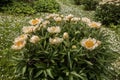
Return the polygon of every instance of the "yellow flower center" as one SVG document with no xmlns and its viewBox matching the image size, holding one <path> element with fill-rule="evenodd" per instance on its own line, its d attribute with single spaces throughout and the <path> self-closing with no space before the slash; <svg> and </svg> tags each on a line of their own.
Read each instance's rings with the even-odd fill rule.
<svg viewBox="0 0 120 80">
<path fill-rule="evenodd" d="M 91 40 L 89 40 L 85 42 L 85 46 L 88 48 L 90 48 L 94 46 L 94 42 Z"/>
<path fill-rule="evenodd" d="M 14 44 L 17 46 L 19 46 L 23 45 L 24 41 L 19 41 Z"/>
<path fill-rule="evenodd" d="M 56 27 L 52 27 L 52 31 L 55 31 L 56 29 Z"/>
<path fill-rule="evenodd" d="M 32 24 L 35 25 L 40 21 L 37 20 L 32 20 Z"/>
<path fill-rule="evenodd" d="M 21 35 L 20 38 L 24 38 L 25 36 L 26 35 Z"/>
<path fill-rule="evenodd" d="M 92 23 L 91 26 L 93 27 L 97 27 L 99 26 L 95 23 Z"/>
</svg>

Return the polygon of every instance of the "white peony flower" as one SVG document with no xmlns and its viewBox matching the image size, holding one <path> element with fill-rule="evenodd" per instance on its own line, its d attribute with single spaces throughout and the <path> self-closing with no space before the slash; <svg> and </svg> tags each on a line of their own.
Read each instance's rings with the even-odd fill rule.
<svg viewBox="0 0 120 80">
<path fill-rule="evenodd" d="M 46 15 L 46 19 L 55 18 L 53 17 L 58 17 L 60 15 L 58 14 L 52 13 L 54 14 L 51 14 L 47 16 Z"/>
<path fill-rule="evenodd" d="M 54 38 L 50 38 L 49 41 L 51 44 L 58 44 L 62 42 L 63 42 L 63 38 L 56 37 Z"/>
<path fill-rule="evenodd" d="M 37 25 L 41 23 L 43 19 L 41 19 L 35 18 L 37 19 L 33 19 L 28 22 L 32 25 Z"/>
<path fill-rule="evenodd" d="M 54 20 L 57 22 L 61 22 L 62 20 L 62 18 L 60 17 L 54 17 Z"/>
<path fill-rule="evenodd" d="M 66 31 L 63 35 L 63 39 L 68 39 L 69 37 L 68 33 Z"/>
<path fill-rule="evenodd" d="M 61 32 L 61 28 L 58 26 L 55 27 L 55 26 L 51 27 L 48 27 L 47 30 L 49 33 L 60 33 Z"/>
<path fill-rule="evenodd" d="M 14 42 L 23 41 L 27 39 L 28 38 L 28 34 L 23 34 L 19 36 L 16 38 L 15 38 Z"/>
<path fill-rule="evenodd" d="M 90 19 L 86 17 L 82 17 L 81 20 L 86 23 L 90 23 L 91 22 Z"/>
<path fill-rule="evenodd" d="M 28 27 L 26 26 L 22 28 L 22 32 L 27 33 L 35 32 L 37 30 L 38 26 L 30 26 Z"/>
<path fill-rule="evenodd" d="M 32 43 L 36 43 L 41 40 L 40 39 L 38 36 L 37 36 L 33 35 L 30 39 L 30 42 Z"/>
<path fill-rule="evenodd" d="M 101 27 L 101 23 L 97 22 L 91 22 L 87 24 L 89 25 L 87 26 L 90 26 L 92 28 L 100 28 Z"/>
<path fill-rule="evenodd" d="M 92 38 L 94 39 L 91 38 L 87 38 L 89 39 L 84 39 L 81 41 L 81 45 L 89 50 L 92 50 L 99 46 L 101 43 L 102 42 L 95 40 L 97 39 Z"/>
<path fill-rule="evenodd" d="M 25 46 L 26 42 L 25 40 L 23 41 L 19 40 L 21 41 L 14 42 L 14 46 L 13 44 L 11 48 L 15 50 L 19 50 L 23 48 Z"/>
<path fill-rule="evenodd" d="M 80 21 L 80 18 L 74 17 L 71 19 L 71 21 L 76 22 Z"/>
<path fill-rule="evenodd" d="M 70 14 L 66 16 L 65 17 L 63 20 L 67 21 L 71 20 L 72 17 L 73 19 L 74 15 Z"/>
<path fill-rule="evenodd" d="M 49 23 L 51 22 L 47 20 L 41 23 L 43 24 L 39 25 L 45 28 L 46 28 L 47 24 L 51 24 Z"/>
</svg>

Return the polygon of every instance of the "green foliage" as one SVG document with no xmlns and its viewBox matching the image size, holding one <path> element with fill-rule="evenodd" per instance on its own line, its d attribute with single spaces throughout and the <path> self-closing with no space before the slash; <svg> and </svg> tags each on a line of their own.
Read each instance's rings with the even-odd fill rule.
<svg viewBox="0 0 120 80">
<path fill-rule="evenodd" d="M 95 10 L 97 6 L 98 5 L 100 0 L 74 0 L 77 5 L 82 4 L 80 5 L 84 5 L 84 9 L 87 10 Z"/>
<path fill-rule="evenodd" d="M 35 1 L 34 4 L 34 8 L 35 8 L 37 12 L 58 12 L 60 7 L 59 8 L 59 4 L 54 0 L 37 0 L 39 1 Z"/>
<path fill-rule="evenodd" d="M 0 7 L 5 6 L 13 1 L 11 0 L 0 0 Z"/>
<path fill-rule="evenodd" d="M 13 13 L 11 14 L 15 13 L 13 14 L 17 13 L 20 14 L 18 13 L 27 14 L 31 14 L 35 13 L 35 11 L 31 6 L 30 4 L 22 2 L 13 2 L 12 4 L 7 6 L 8 7 L 3 7 L 3 10 L 8 12 L 9 13 Z"/>
<path fill-rule="evenodd" d="M 120 4 L 119 6 L 120 2 L 118 2 L 112 1 L 114 2 L 109 2 L 99 5 L 100 6 L 96 9 L 95 18 L 95 19 L 100 21 L 103 23 L 101 24 L 107 25 L 114 24 L 115 25 L 120 24 Z"/>
<path fill-rule="evenodd" d="M 18 35 L 20 34 L 20 30 L 23 25 L 24 23 L 25 25 L 26 20 L 30 18 L 29 17 L 21 16 L 7 16 L 4 14 L 0 14 L 0 71 L 1 69 L 0 74 L 0 80 L 20 80 L 20 77 L 19 79 L 15 79 L 19 76 L 14 73 L 15 67 L 15 61 L 13 61 L 12 57 L 20 54 L 17 53 L 13 53 L 10 48 L 11 48 L 13 38 Z"/>
<path fill-rule="evenodd" d="M 12 2 L 8 4 L 6 2 L 6 5 L 1 7 L 1 9 L 0 7 L 1 11 L 7 12 L 13 14 L 17 13 L 18 14 L 22 13 L 23 14 L 32 14 L 40 12 L 58 12 L 59 10 L 59 4 L 54 0 L 36 0 L 34 1 L 30 0 L 26 0 L 18 1 L 20 0 L 16 1 L 12 0 Z"/>
<path fill-rule="evenodd" d="M 0 79 L 3 80 L 17 80 L 15 78 L 17 77 L 14 72 L 14 68 L 15 66 L 13 60 L 11 58 L 12 54 L 11 56 L 12 51 L 9 50 L 11 49 L 5 49 L 1 51 L 0 50 L 1 55 L 0 53 L 0 71 L 1 69 L 0 75 Z M 6 73 L 7 73 L 7 74 L 6 75 Z"/>
<path fill-rule="evenodd" d="M 22 77 L 23 79 L 28 80 L 105 80 L 110 80 L 113 75 L 114 77 L 115 73 L 113 69 L 111 69 L 112 67 L 111 63 L 115 61 L 118 56 L 118 54 L 110 49 L 109 47 L 110 45 L 106 40 L 108 39 L 107 35 L 105 35 L 101 29 L 95 28 L 90 28 L 92 27 L 88 26 L 88 23 L 85 23 L 79 20 L 78 21 L 74 21 L 71 19 L 71 15 L 67 16 L 52 14 L 43 19 L 41 23 L 37 25 L 37 30 L 36 30 L 32 32 L 28 35 L 28 39 L 26 41 L 27 43 L 25 47 L 20 51 L 21 57 L 16 58 L 17 63 L 16 70 Z M 90 37 L 101 41 L 101 44 L 93 50 L 90 50 L 80 45 L 81 40 L 85 39 L 86 38 L 90 38 Z M 59 37 L 63 37 L 64 32 L 67 32 L 69 36 L 69 37 L 63 40 L 63 42 L 54 44 L 53 43 L 57 41 L 55 39 L 52 44 L 50 41 L 50 38 Z M 51 33 L 48 31 L 48 27 L 52 27 L 50 26 L 60 26 L 61 30 L 60 33 Z M 40 41 L 39 41 L 36 43 L 31 43 L 30 40 L 33 35 L 36 35 L 40 37 Z M 45 21 L 49 19 L 50 23 L 51 24 L 43 25 L 44 20 Z M 55 18 L 57 17 L 61 17 L 63 19 L 60 21 L 54 21 L 56 20 Z M 69 16 L 69 20 L 68 18 Z M 74 44 L 74 48 L 73 46 Z"/>
<path fill-rule="evenodd" d="M 82 1 L 84 0 L 74 0 L 75 4 L 78 5 L 82 4 Z"/>
<path fill-rule="evenodd" d="M 112 30 L 114 31 L 119 35 L 120 35 L 119 31 L 120 33 L 120 25 L 116 25 L 110 24 L 112 25 L 109 25 Z"/>
<path fill-rule="evenodd" d="M 84 9 L 87 10 L 95 10 L 98 4 L 99 4 L 99 0 L 83 0 Z"/>
</svg>

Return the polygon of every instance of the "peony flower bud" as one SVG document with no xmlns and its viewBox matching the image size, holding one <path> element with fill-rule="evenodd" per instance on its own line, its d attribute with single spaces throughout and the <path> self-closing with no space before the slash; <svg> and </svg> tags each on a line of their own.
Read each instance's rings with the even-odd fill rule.
<svg viewBox="0 0 120 80">
<path fill-rule="evenodd" d="M 41 40 L 40 39 L 39 37 L 34 35 L 34 36 L 31 37 L 30 42 L 32 43 L 36 43 Z"/>
</svg>

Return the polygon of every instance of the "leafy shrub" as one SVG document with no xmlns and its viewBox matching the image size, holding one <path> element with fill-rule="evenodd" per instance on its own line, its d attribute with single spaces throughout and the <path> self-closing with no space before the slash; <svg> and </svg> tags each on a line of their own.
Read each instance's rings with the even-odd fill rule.
<svg viewBox="0 0 120 80">
<path fill-rule="evenodd" d="M 12 3 L 7 4 L 6 6 L 2 6 L 1 8 L 1 12 L 2 11 L 10 13 L 13 13 L 11 14 L 16 13 L 29 14 L 33 14 L 37 12 L 55 12 L 59 11 L 59 7 L 58 3 L 54 0 L 34 0 L 36 1 L 30 0 L 25 0 L 19 1 L 21 0 L 15 1 L 13 0 Z"/>
<path fill-rule="evenodd" d="M 9 0 L 0 0 L 0 7 L 4 6 L 13 1 Z"/>
<path fill-rule="evenodd" d="M 10 0 L 0 0 L 0 11 L 4 11 L 2 9 L 2 7 L 6 7 L 8 5 L 13 1 Z"/>
<path fill-rule="evenodd" d="M 84 9 L 87 10 L 95 10 L 98 4 L 99 4 L 99 0 L 83 0 Z"/>
<path fill-rule="evenodd" d="M 115 61 L 118 56 L 118 54 L 110 49 L 109 46 L 110 45 L 107 41 L 107 35 L 104 34 L 101 28 L 101 24 L 98 22 L 91 21 L 91 20 L 85 17 L 81 19 L 70 14 L 70 15 L 65 16 L 57 14 L 51 14 L 43 18 L 39 18 L 33 19 L 29 21 L 30 25 L 22 27 L 22 32 L 23 34 L 17 37 L 13 42 L 12 49 L 16 50 L 22 55 L 17 58 L 16 57 L 17 65 L 16 70 L 20 76 L 21 75 L 25 80 L 101 80 L 106 79 L 110 80 L 110 77 L 114 75 L 115 74 L 111 65 L 111 63 Z"/>
<path fill-rule="evenodd" d="M 37 12 L 58 12 L 60 7 L 59 8 L 59 4 L 54 0 L 37 0 L 39 1 L 35 1 L 34 4 L 34 8 L 35 8 Z"/>
<path fill-rule="evenodd" d="M 13 14 L 17 14 L 15 13 L 21 14 L 19 13 L 26 14 L 31 14 L 35 13 L 35 11 L 32 7 L 31 4 L 20 1 L 20 2 L 13 1 L 12 3 L 6 6 L 2 7 L 2 9 L 5 13 L 6 12 Z"/>
<path fill-rule="evenodd" d="M 84 5 L 84 9 L 87 10 L 95 10 L 97 6 L 98 5 L 100 0 L 74 0 L 77 5 L 79 4 Z"/>
<path fill-rule="evenodd" d="M 30 4 L 22 2 L 13 2 L 13 3 L 7 6 L 8 7 L 3 7 L 3 10 L 13 14 L 14 13 L 20 13 L 27 14 L 31 14 L 35 13 L 35 11 L 31 6 Z"/>
<path fill-rule="evenodd" d="M 120 2 L 117 2 L 113 1 L 111 2 L 107 2 L 103 4 L 100 4 L 96 11 L 95 15 L 95 19 L 101 21 L 102 23 L 102 24 L 106 25 L 113 24 L 117 25 L 115 24 L 120 24 L 120 4 L 119 6 Z"/>
<path fill-rule="evenodd" d="M 78 5 L 82 4 L 82 0 L 74 0 L 75 4 Z"/>
</svg>

